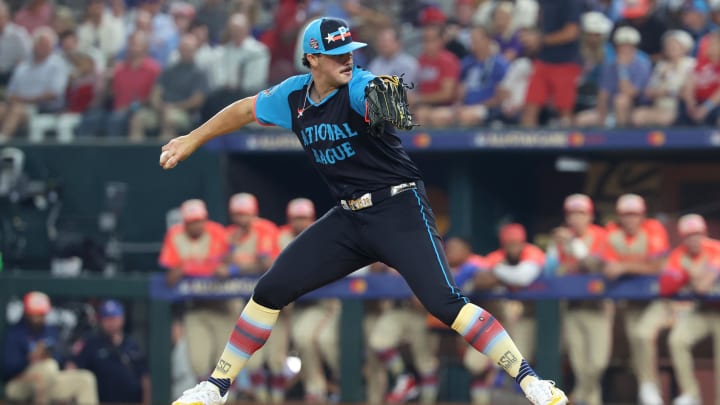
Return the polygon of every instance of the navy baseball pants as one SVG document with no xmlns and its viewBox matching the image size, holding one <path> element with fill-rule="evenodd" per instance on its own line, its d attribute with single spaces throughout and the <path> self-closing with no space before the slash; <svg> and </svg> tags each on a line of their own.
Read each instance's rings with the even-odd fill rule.
<svg viewBox="0 0 720 405">
<path fill-rule="evenodd" d="M 379 261 L 398 270 L 416 295 L 430 313 L 448 325 L 452 324 L 460 310 L 468 301 L 455 286 L 436 227 L 433 213 L 429 205 L 422 182 L 417 182 L 418 188 L 404 191 L 363 210 L 349 211 L 337 206 L 333 208 L 297 237 L 279 256 L 273 265 L 258 282 L 252 300 L 263 306 L 273 309 L 281 309 L 304 294 L 341 278 L 364 266 Z"/>
</svg>

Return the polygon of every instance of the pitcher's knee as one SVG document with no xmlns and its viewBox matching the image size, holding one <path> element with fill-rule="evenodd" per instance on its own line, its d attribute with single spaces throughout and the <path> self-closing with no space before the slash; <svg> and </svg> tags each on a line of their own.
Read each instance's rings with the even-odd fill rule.
<svg viewBox="0 0 720 405">
<path fill-rule="evenodd" d="M 253 292 L 252 299 L 258 304 L 269 309 L 280 310 L 292 302 L 296 297 L 293 292 L 287 284 L 275 278 L 262 277 L 258 282 Z"/>
<path fill-rule="evenodd" d="M 451 326 L 457 317 L 463 307 L 468 302 L 466 298 L 462 297 L 460 298 L 456 298 L 451 301 L 427 303 L 429 302 L 423 302 L 423 304 L 430 314 L 448 326 Z"/>
</svg>

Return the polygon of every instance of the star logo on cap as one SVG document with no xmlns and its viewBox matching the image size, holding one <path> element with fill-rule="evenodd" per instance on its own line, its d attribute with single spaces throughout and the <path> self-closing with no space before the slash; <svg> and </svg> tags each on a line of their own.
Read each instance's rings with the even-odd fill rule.
<svg viewBox="0 0 720 405">
<path fill-rule="evenodd" d="M 332 33 L 328 33 L 327 37 L 325 38 L 328 43 L 334 42 L 335 41 L 335 37 L 334 36 Z"/>
</svg>

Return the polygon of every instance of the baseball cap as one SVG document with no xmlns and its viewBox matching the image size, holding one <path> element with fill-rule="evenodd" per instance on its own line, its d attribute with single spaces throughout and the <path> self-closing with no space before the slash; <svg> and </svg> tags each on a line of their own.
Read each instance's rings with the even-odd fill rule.
<svg viewBox="0 0 720 405">
<path fill-rule="evenodd" d="M 625 0 L 622 11 L 622 17 L 627 18 L 638 18 L 646 16 L 650 10 L 650 5 L 648 0 Z"/>
<path fill-rule="evenodd" d="M 446 23 L 448 19 L 444 12 L 439 8 L 435 6 L 430 6 L 425 8 L 420 12 L 419 17 L 419 21 L 421 25 L 441 24 L 441 25 Z"/>
<path fill-rule="evenodd" d="M 258 205 L 257 198 L 253 194 L 247 193 L 237 193 L 231 197 L 229 205 L 229 209 L 231 213 L 241 214 L 256 215 L 258 214 Z"/>
<path fill-rule="evenodd" d="M 304 198 L 299 198 L 291 200 L 288 204 L 287 209 L 287 218 L 296 218 L 300 217 L 305 218 L 315 218 L 315 210 L 313 202 L 311 200 Z"/>
<path fill-rule="evenodd" d="M 51 303 L 49 297 L 44 293 L 36 291 L 31 291 L 26 294 L 23 299 L 24 313 L 27 315 L 45 315 L 50 312 L 51 308 Z"/>
<path fill-rule="evenodd" d="M 572 194 L 565 199 L 564 204 L 564 210 L 567 212 L 575 212 L 592 213 L 593 209 L 593 203 L 591 199 L 586 195 L 582 194 Z"/>
<path fill-rule="evenodd" d="M 681 217 L 678 222 L 678 232 L 682 238 L 694 234 L 707 234 L 707 226 L 705 221 L 703 217 L 697 214 L 688 214 Z"/>
<path fill-rule="evenodd" d="M 616 210 L 618 214 L 644 214 L 646 211 L 646 207 L 645 200 L 640 196 L 636 194 L 624 194 L 618 198 L 616 206 Z"/>
<path fill-rule="evenodd" d="M 122 316 L 124 315 L 124 309 L 121 303 L 115 300 L 105 300 L 100 306 L 98 310 L 99 317 L 102 318 Z"/>
<path fill-rule="evenodd" d="M 500 233 L 500 243 L 502 244 L 514 242 L 526 242 L 526 231 L 523 225 L 516 223 L 512 223 L 506 225 L 501 228 Z"/>
<path fill-rule="evenodd" d="M 303 34 L 303 52 L 307 54 L 317 54 L 340 55 L 345 54 L 366 46 L 366 43 L 354 41 L 352 39 L 351 32 L 347 22 L 341 19 L 324 17 L 316 19 L 308 24 Z"/>
<path fill-rule="evenodd" d="M 624 26 L 617 29 L 613 37 L 613 41 L 616 45 L 625 44 L 635 45 L 639 44 L 641 39 L 640 34 L 634 27 Z"/>
<path fill-rule="evenodd" d="M 609 34 L 612 29 L 613 25 L 612 21 L 599 11 L 593 11 L 582 14 L 581 20 L 582 30 L 587 33 L 605 35 Z"/>
<path fill-rule="evenodd" d="M 189 222 L 207 219 L 208 215 L 207 209 L 205 204 L 203 200 L 197 199 L 186 200 L 181 206 L 180 209 L 181 216 L 184 222 Z"/>
<path fill-rule="evenodd" d="M 704 0 L 690 0 L 692 1 L 685 2 L 682 7 L 682 11 L 693 11 L 705 14 L 711 12 L 708 6 Z"/>
<path fill-rule="evenodd" d="M 184 2 L 176 2 L 171 5 L 169 11 L 170 15 L 178 15 L 192 18 L 195 16 L 196 12 L 195 8 L 192 4 Z"/>
<path fill-rule="evenodd" d="M 677 30 L 670 30 L 666 32 L 663 36 L 663 41 L 670 39 L 673 39 L 677 41 L 685 48 L 686 52 L 688 52 L 692 50 L 694 46 L 694 41 L 691 35 L 685 31 L 675 29 Z"/>
</svg>

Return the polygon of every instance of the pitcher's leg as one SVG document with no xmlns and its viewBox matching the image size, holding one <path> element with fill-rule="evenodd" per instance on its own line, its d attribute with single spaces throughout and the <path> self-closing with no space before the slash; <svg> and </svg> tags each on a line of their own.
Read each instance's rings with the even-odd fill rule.
<svg viewBox="0 0 720 405">
<path fill-rule="evenodd" d="M 499 321 L 491 314 L 468 300 L 455 285 L 450 271 L 427 199 L 422 191 L 412 190 L 400 194 L 382 204 L 388 204 L 365 218 L 372 222 L 363 236 L 367 239 L 375 242 L 372 246 L 380 260 L 399 271 L 415 294 L 429 312 L 464 337 L 475 349 L 484 353 L 516 380 L 529 397 L 535 397 L 528 392 L 538 379 L 536 374 L 527 362 Z M 543 394 L 548 393 L 560 403 L 565 403 L 564 394 L 553 388 L 546 389 L 543 381 Z"/>
<path fill-rule="evenodd" d="M 362 253 L 357 242 L 356 229 L 347 214 L 338 208 L 334 208 L 308 228 L 286 247 L 271 267 L 258 282 L 253 295 L 240 316 L 214 372 L 209 381 L 219 387 L 222 396 L 227 392 L 231 384 L 252 354 L 263 346 L 278 318 L 281 309 L 302 295 L 338 279 L 374 261 Z"/>
</svg>

